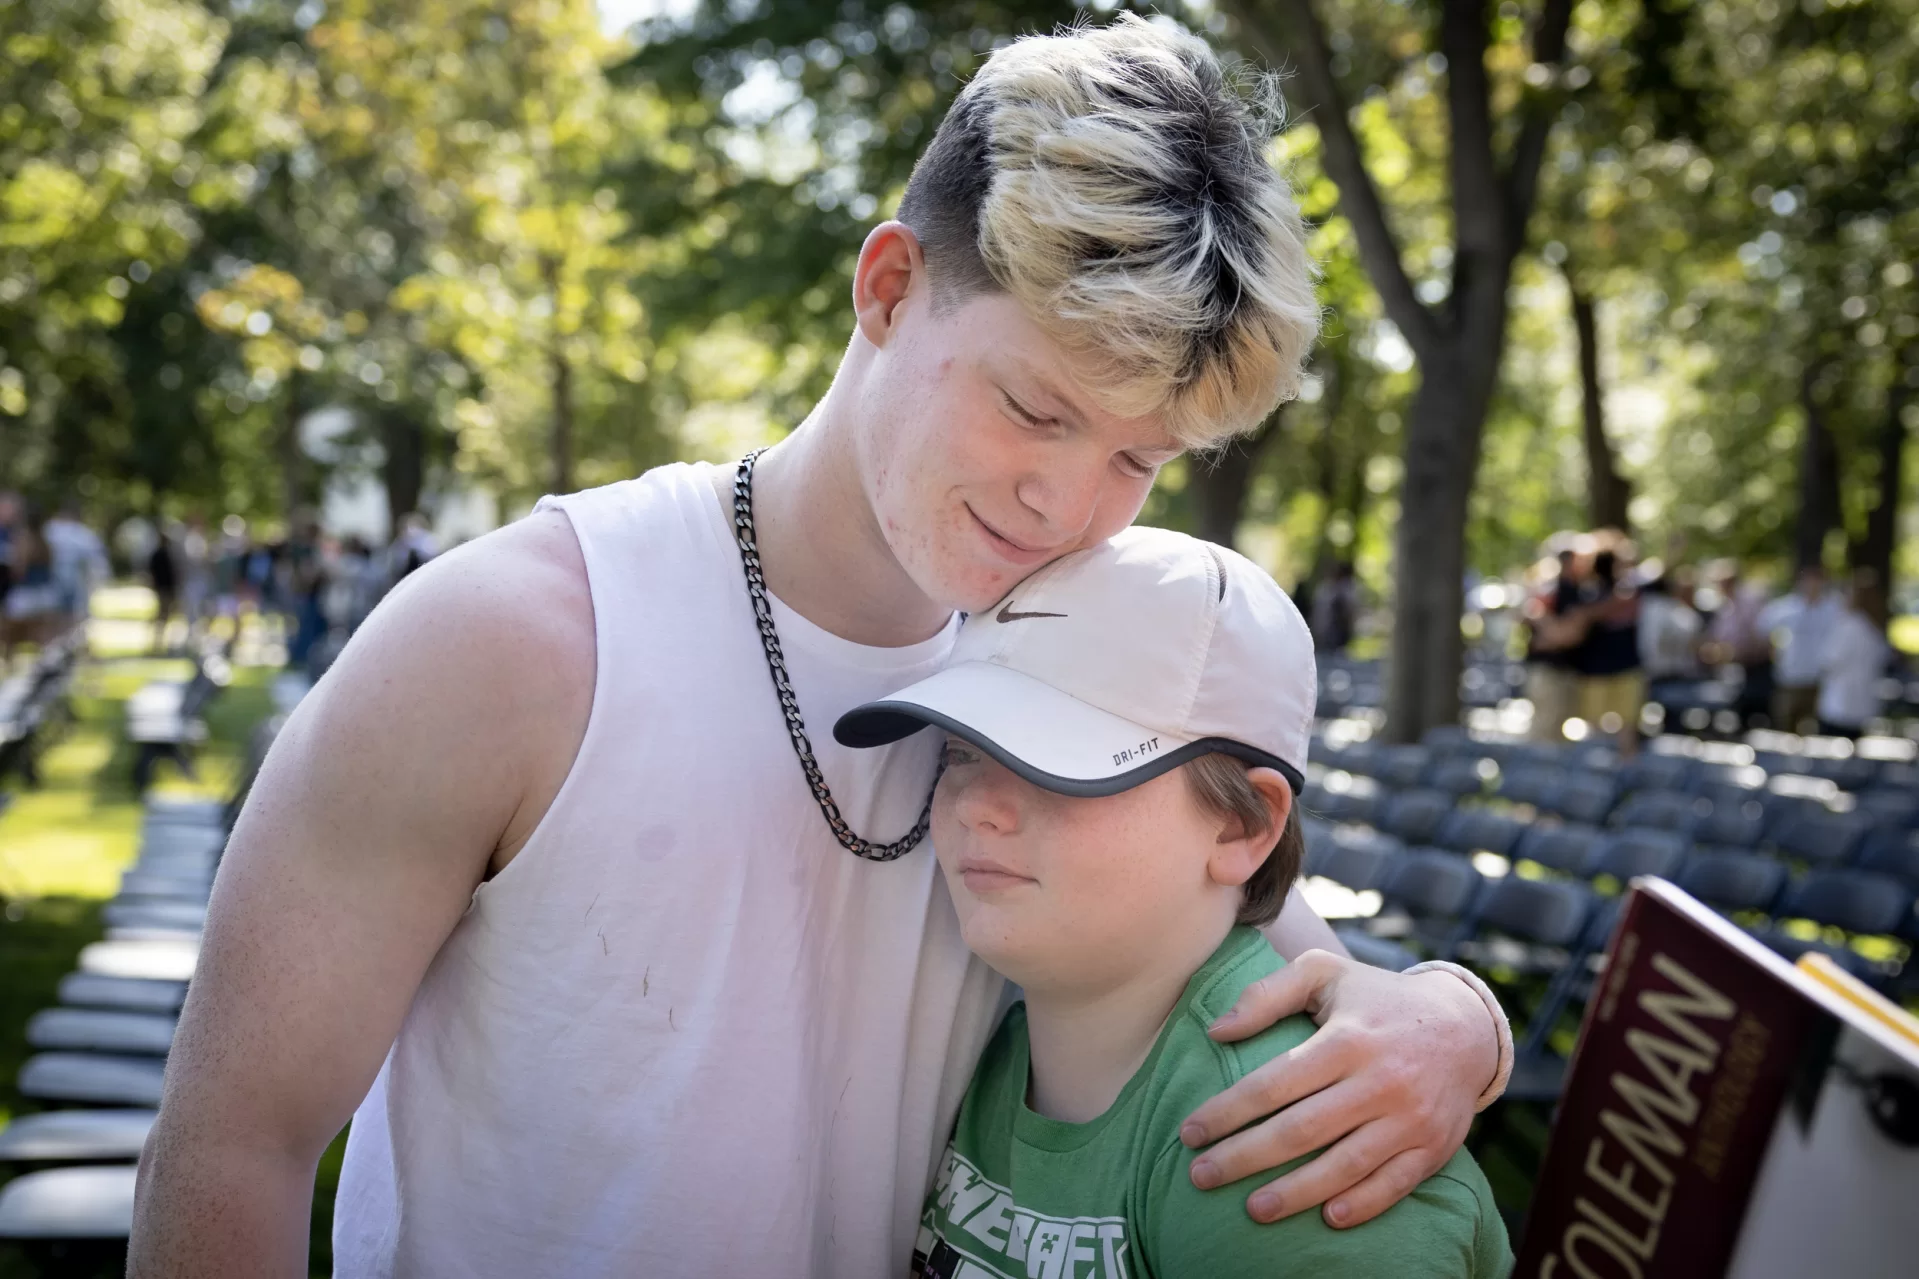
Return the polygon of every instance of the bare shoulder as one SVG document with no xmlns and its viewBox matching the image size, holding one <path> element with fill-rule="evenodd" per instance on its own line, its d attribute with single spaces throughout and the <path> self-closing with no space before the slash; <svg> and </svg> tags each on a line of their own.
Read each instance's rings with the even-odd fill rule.
<svg viewBox="0 0 1919 1279">
<path fill-rule="evenodd" d="M 561 511 L 543 511 L 502 527 L 431 561 L 400 584 L 369 619 L 369 635 L 401 629 L 410 634 L 423 629 L 434 645 L 470 650 L 481 661 L 514 660 L 528 655 L 524 646 L 530 644 L 563 667 L 585 662 L 589 681 L 593 656 L 593 611 L 584 560 L 569 521 Z"/>
</svg>

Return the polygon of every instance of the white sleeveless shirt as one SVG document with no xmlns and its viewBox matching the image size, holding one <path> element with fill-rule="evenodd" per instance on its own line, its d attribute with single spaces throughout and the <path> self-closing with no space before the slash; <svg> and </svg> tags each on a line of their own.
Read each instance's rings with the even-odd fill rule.
<svg viewBox="0 0 1919 1279">
<path fill-rule="evenodd" d="M 858 860 L 832 838 L 793 753 L 763 655 L 730 528 L 705 467 L 679 465 L 541 504 L 567 513 L 582 549 L 595 613 L 597 677 L 583 743 L 550 809 L 517 856 L 475 898 L 428 970 L 383 1069 L 353 1122 L 335 1210 L 336 1276 L 809 1276 L 838 1279 L 904 1275 L 932 1168 L 999 1007 L 1002 982 L 967 952 L 929 847 L 886 865 Z M 955 628 L 907 649 L 861 647 L 821 630 L 775 600 L 772 609 L 814 751 L 843 814 L 862 835 L 892 840 L 914 824 L 935 770 L 933 734 L 870 752 L 840 748 L 829 731 L 840 712 L 927 676 L 945 661 Z"/>
</svg>

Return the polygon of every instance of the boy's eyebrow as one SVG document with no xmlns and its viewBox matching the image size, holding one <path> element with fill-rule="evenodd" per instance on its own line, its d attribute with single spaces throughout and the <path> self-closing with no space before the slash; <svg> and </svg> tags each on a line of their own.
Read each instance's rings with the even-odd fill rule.
<svg viewBox="0 0 1919 1279">
<path fill-rule="evenodd" d="M 1084 429 L 1088 416 L 1071 395 L 1067 394 L 1046 374 L 1020 357 L 1013 357 L 1011 362 L 1018 372 L 1052 402 L 1051 408 L 1064 410 L 1052 415 L 1074 428 Z"/>
<path fill-rule="evenodd" d="M 1077 402 L 1046 374 L 1025 360 L 1016 356 L 1011 361 L 1014 368 L 1052 402 L 1051 408 L 1064 410 L 1053 415 L 1056 419 L 1077 430 L 1086 430 L 1089 416 Z M 1161 442 L 1136 445 L 1137 451 L 1149 453 L 1164 453 L 1174 457 L 1185 451 L 1185 446 L 1169 438 Z"/>
</svg>

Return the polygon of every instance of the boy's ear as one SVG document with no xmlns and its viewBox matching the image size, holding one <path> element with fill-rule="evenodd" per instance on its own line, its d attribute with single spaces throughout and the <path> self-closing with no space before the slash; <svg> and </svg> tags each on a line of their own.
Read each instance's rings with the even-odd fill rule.
<svg viewBox="0 0 1919 1279">
<path fill-rule="evenodd" d="M 897 326 L 896 312 L 911 290 L 915 278 L 925 274 L 924 258 L 917 236 L 908 226 L 895 220 L 877 225 L 867 236 L 857 261 L 853 287 L 853 299 L 858 329 L 875 348 L 884 348 Z"/>
<path fill-rule="evenodd" d="M 1235 887 L 1244 885 L 1268 858 L 1289 818 L 1293 799 L 1291 786 L 1282 774 L 1271 768 L 1259 767 L 1248 770 L 1247 779 L 1266 803 L 1269 824 L 1262 828 L 1251 827 L 1236 815 L 1224 819 L 1208 864 L 1209 876 L 1218 884 Z"/>
</svg>

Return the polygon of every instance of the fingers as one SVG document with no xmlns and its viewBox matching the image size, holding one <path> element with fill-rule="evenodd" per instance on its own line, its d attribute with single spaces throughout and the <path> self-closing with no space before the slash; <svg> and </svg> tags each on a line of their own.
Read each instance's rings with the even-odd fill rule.
<svg viewBox="0 0 1919 1279">
<path fill-rule="evenodd" d="M 1339 1140 L 1310 1161 L 1251 1193 L 1247 1201 L 1247 1211 L 1256 1220 L 1269 1223 L 1316 1207 L 1337 1196 L 1343 1196 L 1403 1155 L 1403 1139 L 1389 1118 L 1369 1123 Z"/>
<path fill-rule="evenodd" d="M 1327 1225 L 1340 1229 L 1356 1226 L 1379 1215 L 1409 1194 L 1426 1178 L 1439 1170 L 1450 1156 L 1441 1151 L 1424 1148 L 1403 1151 L 1389 1159 L 1356 1185 L 1328 1201 L 1322 1214 Z"/>
<path fill-rule="evenodd" d="M 1233 1006 L 1208 1029 L 1214 1039 L 1226 1042 L 1238 1041 L 1269 1027 L 1285 1017 L 1304 1011 L 1317 1014 L 1329 987 L 1340 976 L 1342 959 L 1322 950 L 1310 950 L 1278 971 L 1247 985 Z"/>
<path fill-rule="evenodd" d="M 1349 1040 L 1336 1035 L 1319 1034 L 1264 1063 L 1223 1092 L 1207 1100 L 1182 1124 L 1181 1137 L 1188 1146 L 1198 1147 L 1239 1130 L 1325 1088 L 1351 1072 L 1348 1049 Z M 1238 1175 L 1273 1166 L 1268 1162 Z M 1215 1185 L 1233 1178 L 1221 1178 Z"/>
<path fill-rule="evenodd" d="M 1331 1144 L 1377 1116 L 1378 1111 L 1368 1105 L 1363 1086 L 1340 1082 L 1301 1101 L 1253 1127 L 1227 1138 L 1194 1160 L 1189 1174 L 1197 1188 L 1206 1189 L 1270 1170 Z M 1358 1181 L 1396 1151 L 1384 1150 L 1369 1164 L 1356 1170 L 1348 1180 L 1330 1188 L 1333 1194 Z"/>
</svg>

